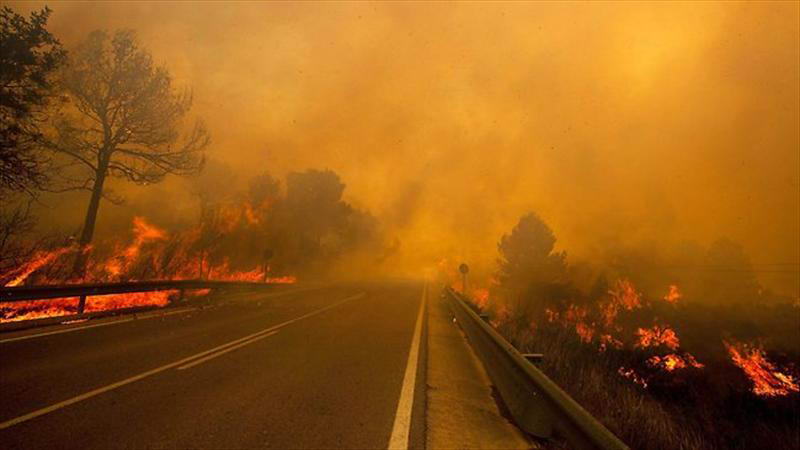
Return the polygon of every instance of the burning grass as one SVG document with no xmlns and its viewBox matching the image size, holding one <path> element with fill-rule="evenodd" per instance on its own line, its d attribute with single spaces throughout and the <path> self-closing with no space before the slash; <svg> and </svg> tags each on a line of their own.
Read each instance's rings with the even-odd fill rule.
<svg viewBox="0 0 800 450">
<path fill-rule="evenodd" d="M 71 262 L 78 252 L 77 247 L 73 245 L 35 252 L 28 262 L 0 275 L 0 282 L 5 286 L 64 284 L 87 282 L 111 282 L 156 279 L 165 280 L 197 279 L 201 278 L 228 281 L 242 281 L 276 283 L 293 283 L 297 280 L 291 275 L 272 276 L 268 266 L 261 264 L 248 269 L 234 269 L 227 257 L 215 257 L 202 246 L 200 240 L 201 233 L 195 228 L 182 233 L 170 233 L 155 226 L 142 217 L 137 217 L 133 220 L 131 237 L 128 243 L 112 242 L 100 247 L 87 249 L 93 254 L 84 279 L 73 278 L 70 273 Z M 76 314 L 79 299 L 75 297 L 39 301 L 0 303 L 0 323 Z M 84 312 L 93 312 L 138 307 L 164 307 L 179 294 L 175 290 L 116 294 L 88 297 Z M 228 214 L 224 227 L 228 232 L 252 223 L 253 207 L 243 208 L 240 215 Z"/>
<path fill-rule="evenodd" d="M 600 298 L 584 298 L 557 308 L 534 309 L 510 306 L 492 299 L 479 299 L 476 303 L 492 315 L 491 323 L 523 352 L 543 353 L 545 357 L 540 367 L 555 381 L 632 448 L 663 449 L 713 449 L 800 448 L 798 425 L 800 410 L 799 374 L 800 342 L 782 338 L 796 335 L 796 324 L 797 308 L 789 304 L 762 307 L 757 314 L 729 308 L 716 308 L 695 304 L 682 296 L 677 286 L 670 286 L 667 295 L 648 298 L 641 294 L 629 280 L 619 279 Z M 698 327 L 697 320 L 711 315 L 717 319 Z"/>
</svg>

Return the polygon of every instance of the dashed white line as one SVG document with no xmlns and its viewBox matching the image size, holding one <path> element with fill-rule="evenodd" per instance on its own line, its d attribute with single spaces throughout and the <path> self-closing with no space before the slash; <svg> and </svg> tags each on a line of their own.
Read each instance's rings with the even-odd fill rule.
<svg viewBox="0 0 800 450">
<path fill-rule="evenodd" d="M 177 370 L 184 370 L 200 364 L 229 352 L 250 344 L 265 338 L 269 337 L 278 333 L 278 331 L 273 331 L 271 332 L 254 338 L 249 340 L 227 348 L 218 352 L 193 361 L 187 364 L 177 367 Z"/>
</svg>

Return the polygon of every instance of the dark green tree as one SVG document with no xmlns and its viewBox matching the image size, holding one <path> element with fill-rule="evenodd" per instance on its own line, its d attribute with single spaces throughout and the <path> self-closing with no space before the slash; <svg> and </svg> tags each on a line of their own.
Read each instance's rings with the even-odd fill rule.
<svg viewBox="0 0 800 450">
<path fill-rule="evenodd" d="M 533 212 L 522 216 L 510 234 L 503 235 L 498 245 L 499 255 L 497 277 L 501 288 L 512 297 L 524 296 L 549 297 L 548 299 L 537 298 L 537 300 L 550 300 L 566 295 L 566 253 L 554 251 L 556 238 L 550 227 Z"/>
<path fill-rule="evenodd" d="M 66 53 L 59 42 L 45 27 L 52 11 L 48 8 L 32 12 L 29 18 L 22 17 L 6 6 L 0 9 L 0 198 L 5 196 L 4 192 L 25 192 L 33 194 L 46 183 L 47 175 L 44 168 L 46 160 L 39 151 L 41 140 L 41 125 L 46 119 L 48 103 L 53 96 L 54 89 L 51 75 L 64 62 Z"/>
<path fill-rule="evenodd" d="M 248 200 L 255 206 L 265 206 L 274 203 L 278 198 L 280 194 L 280 182 L 273 177 L 268 173 L 265 172 L 252 178 L 249 183 L 248 188 Z"/>
</svg>

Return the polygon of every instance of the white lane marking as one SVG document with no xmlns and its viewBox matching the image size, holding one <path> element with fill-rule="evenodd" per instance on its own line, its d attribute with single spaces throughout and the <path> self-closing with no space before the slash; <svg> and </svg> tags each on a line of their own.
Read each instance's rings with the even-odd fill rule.
<svg viewBox="0 0 800 450">
<path fill-rule="evenodd" d="M 418 315 L 412 340 L 406 369 L 399 399 L 388 448 L 394 450 L 407 450 L 409 445 L 409 438 L 411 422 L 411 417 L 413 405 L 420 346 L 421 340 L 421 331 L 425 306 L 426 305 L 427 281 L 423 287 Z"/>
<path fill-rule="evenodd" d="M 223 349 L 279 329 L 296 322 L 316 315 L 347 302 L 364 297 L 366 293 L 362 293 L 346 298 L 340 301 L 290 320 L 227 343 L 182 359 L 139 374 L 66 400 L 1 423 L 0 430 L 5 429 L 43 415 L 101 394 L 178 366 L 185 364 L 193 360 L 216 352 Z"/>
<path fill-rule="evenodd" d="M 222 355 L 229 352 L 250 344 L 265 338 L 269 337 L 278 333 L 278 331 L 274 331 L 254 338 L 236 345 L 227 348 L 218 352 L 196 360 L 187 364 L 180 366 L 175 370 L 184 370 L 195 366 Z"/>
<path fill-rule="evenodd" d="M 4 343 L 24 340 L 51 335 L 66 333 L 99 327 L 129 322 L 135 320 L 141 320 L 191 312 L 196 310 L 196 308 L 190 308 L 177 311 L 173 311 L 165 312 L 160 314 L 136 315 L 106 322 L 74 327 L 46 332 L 4 339 L 0 340 L 0 344 Z"/>
</svg>

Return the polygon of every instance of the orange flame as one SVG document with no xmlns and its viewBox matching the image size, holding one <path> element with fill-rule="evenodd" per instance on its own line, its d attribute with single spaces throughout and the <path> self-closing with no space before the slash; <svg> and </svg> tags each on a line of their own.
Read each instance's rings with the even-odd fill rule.
<svg viewBox="0 0 800 450">
<path fill-rule="evenodd" d="M 78 297 L 71 297 L 69 298 L 59 298 L 46 301 L 29 301 L 10 303 L 4 306 L 0 303 L 0 323 L 39 319 L 43 318 L 73 314 L 77 311 Z"/>
<path fill-rule="evenodd" d="M 142 246 L 146 243 L 158 240 L 164 240 L 167 236 L 166 232 L 150 224 L 142 217 L 136 216 L 133 220 L 133 227 L 134 239 L 132 243 L 116 256 L 111 258 L 105 265 L 105 269 L 109 275 L 116 277 L 125 272 L 130 266 L 139 256 Z"/>
<path fill-rule="evenodd" d="M 626 279 L 621 279 L 617 281 L 615 288 L 608 291 L 609 297 L 608 301 L 601 305 L 602 312 L 606 326 L 611 326 L 614 322 L 620 310 L 626 310 L 630 311 L 642 307 L 640 294 L 635 289 L 632 283 Z"/>
<path fill-rule="evenodd" d="M 776 366 L 766 358 L 765 351 L 759 346 L 750 344 L 722 341 L 726 348 L 733 362 L 744 371 L 753 384 L 751 391 L 757 395 L 768 397 L 786 396 L 793 392 L 800 392 L 797 380 L 791 375 L 778 370 Z"/>
<path fill-rule="evenodd" d="M 675 351 L 680 346 L 680 342 L 678 336 L 671 328 L 665 327 L 653 326 L 651 329 L 639 328 L 636 332 L 638 339 L 634 347 L 643 348 L 663 345 Z"/>
<path fill-rule="evenodd" d="M 623 347 L 623 343 L 609 334 L 604 334 L 600 336 L 600 344 L 599 351 L 604 352 L 607 348 L 612 347 L 616 349 L 620 349 Z"/>
<path fill-rule="evenodd" d="M 5 287 L 12 287 L 21 285 L 32 273 L 49 264 L 64 254 L 75 249 L 74 245 L 49 251 L 43 251 L 37 252 L 31 260 L 16 270 L 12 273 L 13 279 L 5 284 Z"/>
<path fill-rule="evenodd" d="M 643 388 L 647 388 L 648 384 L 646 380 L 638 374 L 637 374 L 635 370 L 631 368 L 627 369 L 624 367 L 620 367 L 617 372 L 623 377 L 632 381 L 637 384 L 641 385 Z"/>
<path fill-rule="evenodd" d="M 674 353 L 663 356 L 653 356 L 647 360 L 647 364 L 651 367 L 656 368 L 660 368 L 669 372 L 679 369 L 687 368 L 688 367 L 701 368 L 706 367 L 697 361 L 691 354 L 686 353 L 682 356 Z"/>
<path fill-rule="evenodd" d="M 167 232 L 151 224 L 144 217 L 134 217 L 131 243 L 124 247 L 119 246 L 112 256 L 94 265 L 98 270 L 93 273 L 92 281 L 107 281 L 123 279 L 131 280 L 130 272 L 140 258 L 146 256 L 157 263 L 164 254 L 165 246 L 152 246 L 144 253 L 144 245 L 168 239 Z M 171 255 L 172 260 L 182 263 L 175 273 L 158 275 L 170 279 L 182 279 L 197 278 L 202 266 L 207 278 L 222 281 L 244 281 L 289 284 L 297 281 L 293 275 L 270 276 L 269 269 L 261 267 L 250 270 L 230 270 L 227 260 L 212 267 L 204 266 L 188 251 L 201 235 L 198 229 L 192 229 L 184 235 L 181 241 L 184 245 L 176 251 L 179 256 Z M 77 311 L 78 298 L 65 298 L 47 301 L 0 304 L 0 322 L 14 321 L 73 314 Z M 85 310 L 86 312 L 142 306 L 162 307 L 168 304 L 173 291 L 161 291 L 89 297 Z M 31 260 L 2 279 L 12 278 L 6 286 L 16 286 L 24 283 L 30 274 L 53 262 L 62 255 L 76 248 L 72 246 L 54 250 L 39 252 Z M 221 215 L 226 222 L 222 224 L 223 228 L 233 228 L 245 218 L 252 224 L 252 219 L 258 218 L 253 208 L 235 211 L 233 207 L 223 209 Z M 194 296 L 208 293 L 201 291 L 188 294 Z"/>
<path fill-rule="evenodd" d="M 662 298 L 667 302 L 675 305 L 682 296 L 678 288 L 678 286 L 673 284 L 669 286 L 669 292 Z"/>
<path fill-rule="evenodd" d="M 484 288 L 477 288 L 473 290 L 473 298 L 475 302 L 479 309 L 484 310 L 488 306 L 489 298 L 489 290 Z"/>
</svg>

